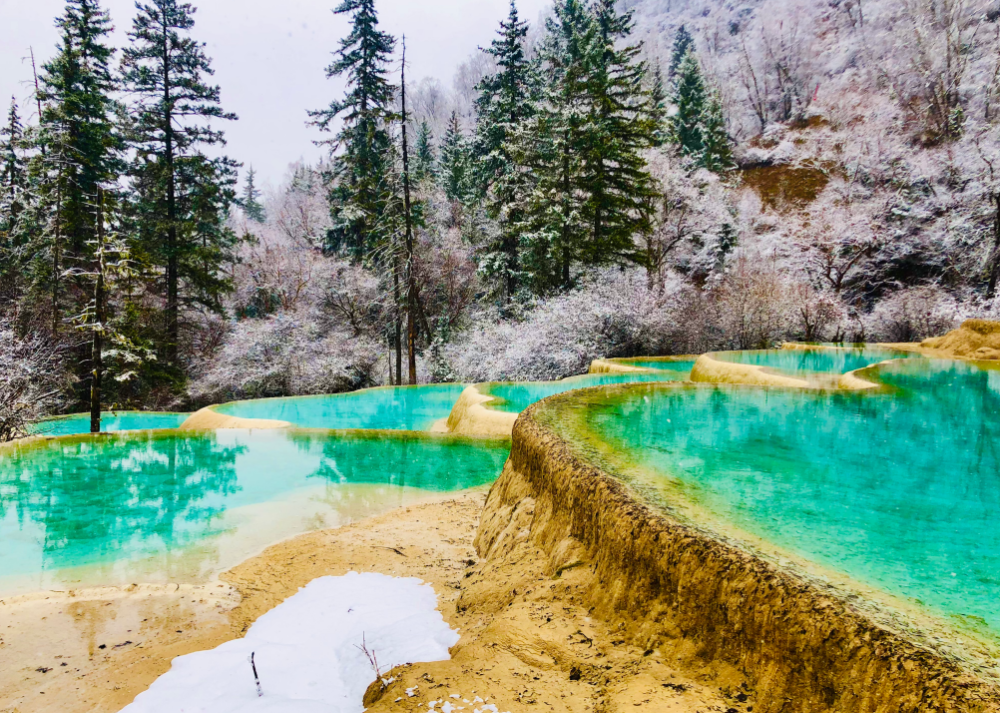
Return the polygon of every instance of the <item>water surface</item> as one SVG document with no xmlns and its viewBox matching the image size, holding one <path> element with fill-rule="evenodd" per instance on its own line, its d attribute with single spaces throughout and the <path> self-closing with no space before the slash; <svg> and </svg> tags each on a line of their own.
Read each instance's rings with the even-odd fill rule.
<svg viewBox="0 0 1000 713">
<path fill-rule="evenodd" d="M 793 374 L 842 374 L 873 365 L 886 360 L 898 359 L 921 358 L 918 354 L 893 350 L 882 347 L 858 347 L 852 348 L 783 349 L 728 352 L 713 353 L 711 356 L 721 361 L 761 366 Z"/>
<path fill-rule="evenodd" d="M 282 420 L 304 428 L 350 429 L 429 430 L 435 422 L 448 416 L 465 387 L 460 384 L 376 388 L 334 395 L 267 399 L 227 403 L 214 408 L 221 414 L 242 418 Z"/>
<path fill-rule="evenodd" d="M 1000 416 L 1000 371 L 957 362 L 910 359 L 875 368 L 878 376 L 891 388 L 880 393 L 822 393 L 746 387 L 631 387 L 600 398 L 579 397 L 572 403 L 559 404 L 541 415 L 579 448 L 624 477 L 659 488 L 664 505 L 693 502 L 718 521 L 730 524 L 799 557 L 847 575 L 860 582 L 926 606 L 965 627 L 1000 636 Z"/>
<path fill-rule="evenodd" d="M 591 374 L 552 382 L 500 383 L 485 384 L 478 387 L 480 392 L 494 397 L 494 401 L 487 402 L 485 406 L 492 409 L 505 412 L 519 413 L 535 403 L 550 396 L 568 391 L 600 386 L 617 384 L 672 381 L 684 381 L 690 374 L 691 366 L 686 370 L 665 370 L 660 373 Z"/>
<path fill-rule="evenodd" d="M 196 567 L 201 573 L 234 564 L 249 555 L 249 542 L 258 547 L 305 530 L 341 524 L 345 517 L 388 510 L 418 493 L 457 491 L 491 482 L 499 474 L 509 450 L 503 443 L 409 434 L 281 431 L 151 432 L 62 439 L 12 447 L 0 452 L 0 592 L 34 590 L 60 580 L 61 573 L 90 566 L 114 573 L 115 581 L 100 580 L 101 584 L 129 583 L 136 565 L 146 574 L 150 561 L 168 561 L 195 547 L 207 560 Z M 212 545 L 228 537 L 226 546 L 241 556 L 225 562 Z"/>
<path fill-rule="evenodd" d="M 102 413 L 101 431 L 105 433 L 138 430 L 161 429 L 177 429 L 191 414 L 163 412 L 140 412 L 120 411 Z M 85 414 L 77 414 L 51 419 L 37 423 L 31 429 L 32 435 L 59 436 L 85 434 L 90 433 L 90 413 Z"/>
</svg>

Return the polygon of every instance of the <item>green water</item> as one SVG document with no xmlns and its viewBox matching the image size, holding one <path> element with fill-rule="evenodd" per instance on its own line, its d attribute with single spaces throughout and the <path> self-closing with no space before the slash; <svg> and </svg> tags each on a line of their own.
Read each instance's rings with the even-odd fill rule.
<svg viewBox="0 0 1000 713">
<path fill-rule="evenodd" d="M 800 349 L 723 352 L 711 354 L 718 360 L 766 367 L 789 373 L 802 374 L 814 373 L 833 374 L 842 374 L 892 359 L 920 358 L 916 354 L 875 347 L 861 347 L 857 348 L 832 349 L 828 348 L 804 350 Z"/>
<path fill-rule="evenodd" d="M 158 429 L 177 429 L 190 414 L 155 412 L 126 412 L 102 413 L 101 431 L 107 433 L 124 431 Z M 31 431 L 34 435 L 55 436 L 77 435 L 90 433 L 90 414 L 75 414 L 68 416 L 47 420 L 34 425 Z"/>
<path fill-rule="evenodd" d="M 960 363 L 914 359 L 876 368 L 882 380 L 893 388 L 880 394 L 823 393 L 731 387 L 634 387 L 617 391 L 613 399 L 581 396 L 552 406 L 541 415 L 583 450 L 623 477 L 660 486 L 666 504 L 679 493 L 721 519 L 799 556 L 890 593 L 923 604 L 963 626 L 1000 637 L 1000 429 L 1000 372 Z"/>
<path fill-rule="evenodd" d="M 220 535 L 232 524 L 226 513 L 285 498 L 299 491 L 326 485 L 326 499 L 336 501 L 338 491 L 361 485 L 383 486 L 381 499 L 394 489 L 414 489 L 431 492 L 456 491 L 488 483 L 498 476 L 510 449 L 502 443 L 408 434 L 345 432 L 276 431 L 138 433 L 62 439 L 7 449 L 0 454 L 0 579 L 34 578 L 40 572 L 143 559 L 174 552 Z"/>
<path fill-rule="evenodd" d="M 696 360 L 690 359 L 660 358 L 636 358 L 632 359 L 616 359 L 615 362 L 624 365 L 638 368 L 653 369 L 670 372 L 676 372 L 679 377 L 677 380 L 683 380 L 687 378 L 694 366 Z"/>
<path fill-rule="evenodd" d="M 304 428 L 349 429 L 429 430 L 435 421 L 448 417 L 465 386 L 458 384 L 378 388 L 336 395 L 269 399 L 228 403 L 215 408 L 218 412 L 235 417 L 286 421 Z"/>
<path fill-rule="evenodd" d="M 597 386 L 631 383 L 678 381 L 686 380 L 690 373 L 690 367 L 685 371 L 680 370 L 654 374 L 635 373 L 629 374 L 593 374 L 552 382 L 507 383 L 492 383 L 477 387 L 482 393 L 492 396 L 496 399 L 485 404 L 488 408 L 504 412 L 519 413 L 535 403 L 555 394 Z"/>
</svg>

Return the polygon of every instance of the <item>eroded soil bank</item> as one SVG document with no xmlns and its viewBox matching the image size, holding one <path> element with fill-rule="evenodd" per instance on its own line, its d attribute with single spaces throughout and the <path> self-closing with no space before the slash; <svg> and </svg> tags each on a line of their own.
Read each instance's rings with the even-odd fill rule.
<svg viewBox="0 0 1000 713">
<path fill-rule="evenodd" d="M 25 598 L 0 604 L 0 713 L 115 713 L 168 669 L 174 656 L 214 647 L 243 633 L 253 621 L 317 577 L 359 571 L 418 577 L 434 585 L 445 620 L 463 635 L 450 661 L 416 665 L 395 671 L 397 680 L 370 711 L 412 712 L 442 698 L 472 711 L 462 700 L 479 697 L 497 705 L 500 712 L 556 711 L 567 712 L 652 710 L 686 713 L 751 709 L 754 700 L 734 668 L 693 660 L 687 652 L 645 651 L 589 612 L 585 597 L 591 572 L 579 567 L 556 573 L 551 570 L 549 557 L 524 537 L 498 559 L 485 562 L 476 553 L 473 542 L 486 493 L 482 490 L 401 509 L 342 528 L 311 533 L 278 544 L 221 576 L 224 581 L 201 587 L 137 588 L 131 591 L 105 590 Z M 406 696 L 405 689 L 417 686 L 415 697 Z"/>
<path fill-rule="evenodd" d="M 957 662 L 917 644 L 866 617 L 859 608 L 803 578 L 711 536 L 681 524 L 639 502 L 627 486 L 576 457 L 565 442 L 533 418 L 537 405 L 523 414 L 515 426 L 512 456 L 489 496 L 476 541 L 478 553 L 494 566 L 500 566 L 528 546 L 544 553 L 547 575 L 582 573 L 576 593 L 578 604 L 617 633 L 622 641 L 685 667 L 712 660 L 720 671 L 729 665 L 733 681 L 745 677 L 755 713 L 826 711 L 858 713 L 901 713 L 905 711 L 1000 711 L 1000 690 Z"/>
</svg>

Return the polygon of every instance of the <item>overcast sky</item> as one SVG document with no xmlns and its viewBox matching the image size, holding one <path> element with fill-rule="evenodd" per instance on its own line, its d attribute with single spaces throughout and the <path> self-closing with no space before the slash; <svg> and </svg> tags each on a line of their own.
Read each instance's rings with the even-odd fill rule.
<svg viewBox="0 0 1000 713">
<path fill-rule="evenodd" d="M 222 88 L 223 108 L 238 113 L 240 121 L 226 125 L 230 156 L 253 166 L 270 182 L 280 182 L 288 163 L 302 157 L 313 160 L 319 152 L 310 142 L 322 136 L 305 125 L 306 110 L 322 108 L 343 89 L 337 80 L 326 80 L 324 71 L 339 40 L 347 31 L 347 19 L 330 11 L 340 0 L 191 0 L 198 8 L 194 37 L 206 43 L 216 71 L 215 80 Z M 488 44 L 509 7 L 509 0 L 376 0 L 382 27 L 396 36 L 407 34 L 409 76 L 415 81 L 426 76 L 438 77 L 449 89 L 455 68 L 478 47 Z M 32 45 L 40 62 L 51 57 L 58 38 L 52 21 L 64 8 L 64 0 L 0 0 L 0 96 L 16 95 L 21 103 L 30 98 L 31 64 L 25 59 Z M 102 6 L 110 10 L 116 29 L 114 41 L 120 48 L 134 16 L 135 0 L 102 0 Z M 551 0 L 517 0 L 521 15 L 533 23 Z M 0 100 L 4 117 L 9 99 Z"/>
</svg>

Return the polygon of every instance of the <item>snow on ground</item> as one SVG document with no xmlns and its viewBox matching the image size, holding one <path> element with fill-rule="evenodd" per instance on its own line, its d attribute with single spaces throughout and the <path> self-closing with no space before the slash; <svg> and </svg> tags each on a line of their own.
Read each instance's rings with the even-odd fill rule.
<svg viewBox="0 0 1000 713">
<path fill-rule="evenodd" d="M 171 669 L 123 710 L 127 713 L 361 713 L 363 695 L 376 676 L 365 654 L 358 648 L 364 641 L 369 651 L 375 651 L 383 674 L 396 665 L 449 659 L 449 647 L 458 642 L 459 634 L 449 628 L 436 608 L 436 595 L 432 587 L 416 579 L 395 578 L 375 573 L 350 573 L 346 576 L 318 578 L 253 624 L 244 638 L 228 642 L 212 650 L 175 658 Z M 250 661 L 253 652 L 264 696 L 258 697 Z"/>
</svg>

